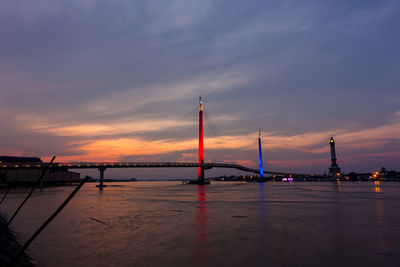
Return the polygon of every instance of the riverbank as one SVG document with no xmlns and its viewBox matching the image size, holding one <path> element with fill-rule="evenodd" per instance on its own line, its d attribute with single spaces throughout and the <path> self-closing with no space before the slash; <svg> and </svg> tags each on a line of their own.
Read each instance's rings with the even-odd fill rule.
<svg viewBox="0 0 400 267">
<path fill-rule="evenodd" d="M 6 226 L 6 222 L 0 214 L 0 266 L 6 266 L 12 259 L 20 250 L 22 246 L 16 239 L 13 232 Z M 11 266 L 34 266 L 36 265 L 32 259 L 25 253 L 18 258 Z"/>
</svg>

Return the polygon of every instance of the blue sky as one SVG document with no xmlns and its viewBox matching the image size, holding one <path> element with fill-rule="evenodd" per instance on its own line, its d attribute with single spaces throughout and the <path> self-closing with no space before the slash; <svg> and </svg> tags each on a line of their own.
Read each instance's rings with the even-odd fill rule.
<svg viewBox="0 0 400 267">
<path fill-rule="evenodd" d="M 59 160 L 108 161 L 134 159 L 140 147 L 196 106 L 199 94 L 203 96 L 207 111 L 219 129 L 225 143 L 244 165 L 257 164 L 257 132 L 260 127 L 263 132 L 263 147 L 267 169 L 302 171 L 323 173 L 329 166 L 329 137 L 336 137 L 339 163 L 344 170 L 370 171 L 384 166 L 389 169 L 400 169 L 400 89 L 400 33 L 400 3 L 395 1 L 121 1 L 0 1 L 0 124 L 0 154 L 51 156 L 56 153 Z M 179 160 L 188 148 L 174 143 L 171 159 Z M 205 146 L 217 153 L 222 148 L 206 136 Z M 190 120 L 180 127 L 195 127 Z M 155 142 L 165 143 L 162 137 Z"/>
</svg>

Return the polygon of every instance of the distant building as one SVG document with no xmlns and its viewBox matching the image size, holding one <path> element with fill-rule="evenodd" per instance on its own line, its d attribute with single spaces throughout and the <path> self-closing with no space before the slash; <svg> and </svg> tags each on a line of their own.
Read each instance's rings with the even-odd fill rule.
<svg viewBox="0 0 400 267">
<path fill-rule="evenodd" d="M 42 169 L 12 169 L 14 170 L 6 169 L 0 169 L 0 183 L 12 185 L 31 185 L 36 184 L 42 174 Z M 72 172 L 67 170 L 57 169 L 50 169 L 43 178 L 43 185 L 50 185 L 67 184 L 78 183 L 80 180 L 80 173 Z M 42 159 L 35 157 L 24 157 L 4 156 L 0 156 L 0 164 L 22 163 L 23 164 L 38 164 L 42 163 Z"/>
<path fill-rule="evenodd" d="M 336 160 L 337 162 L 335 147 L 335 142 L 332 136 L 330 140 L 331 159 L 331 165 L 329 169 L 329 175 L 332 176 L 340 176 L 341 174 L 341 170 L 339 166 L 338 167 Z"/>
<path fill-rule="evenodd" d="M 9 156 L 0 156 L 0 163 L 37 163 L 42 163 L 42 160 L 38 157 L 27 157 Z"/>
</svg>

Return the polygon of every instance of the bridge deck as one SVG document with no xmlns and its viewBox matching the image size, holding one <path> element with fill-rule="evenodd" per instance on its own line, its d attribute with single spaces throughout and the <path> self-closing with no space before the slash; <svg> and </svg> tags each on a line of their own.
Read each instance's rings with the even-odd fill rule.
<svg viewBox="0 0 400 267">
<path fill-rule="evenodd" d="M 98 169 L 103 168 L 107 169 L 108 168 L 194 168 L 203 166 L 205 169 L 218 168 L 226 168 L 235 169 L 247 172 L 259 174 L 259 169 L 250 168 L 236 164 L 228 163 L 206 163 L 202 164 L 196 163 L 165 162 L 105 162 L 91 163 L 83 162 L 81 163 L 54 163 L 51 167 L 51 169 L 91 169 L 96 168 Z M 41 169 L 47 167 L 49 163 L 33 164 L 12 164 L 0 163 L 0 169 Z M 301 174 L 289 173 L 270 171 L 264 170 L 264 174 L 281 175 L 288 175 L 290 174 L 298 176 L 305 176 L 308 174 Z"/>
</svg>

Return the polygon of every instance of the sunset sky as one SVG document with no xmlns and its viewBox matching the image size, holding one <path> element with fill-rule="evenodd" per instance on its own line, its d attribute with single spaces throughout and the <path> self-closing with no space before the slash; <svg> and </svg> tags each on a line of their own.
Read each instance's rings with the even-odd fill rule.
<svg viewBox="0 0 400 267">
<path fill-rule="evenodd" d="M 400 2 L 396 0 L 316 1 L 222 1 L 201 0 L 197 1 L 69 0 L 30 0 L 22 1 L 0 0 L 0 154 L 40 156 L 46 160 L 57 154 L 57 161 L 128 161 L 139 160 L 196 161 L 197 115 L 198 96 L 203 96 L 208 117 L 205 134 L 206 161 L 237 162 L 250 167 L 257 167 L 257 146 L 258 128 L 262 129 L 265 169 L 272 170 L 323 173 L 330 167 L 329 140 L 332 135 L 335 139 L 339 166 L 345 171 L 371 171 L 383 167 L 400 170 Z M 197 170 L 124 170 L 113 173 L 112 177 L 168 177 L 195 176 Z"/>
</svg>

